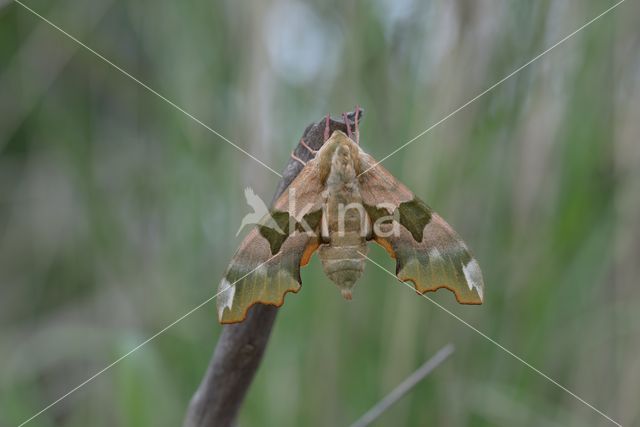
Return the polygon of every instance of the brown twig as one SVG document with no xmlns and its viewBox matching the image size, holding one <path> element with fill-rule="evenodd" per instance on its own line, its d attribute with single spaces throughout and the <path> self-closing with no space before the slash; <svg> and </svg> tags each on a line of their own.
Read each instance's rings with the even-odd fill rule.
<svg viewBox="0 0 640 427">
<path fill-rule="evenodd" d="M 226 427 L 234 425 L 237 414 L 265 351 L 277 313 L 276 307 L 257 304 L 250 310 L 246 319 L 241 324 L 225 325 L 220 336 L 207 370 L 198 389 L 192 398 L 182 427 Z M 307 145 L 317 151 L 324 142 L 325 118 L 306 127 L 302 137 Z M 301 163 L 291 158 L 285 168 L 272 202 L 278 198 L 301 171 L 303 167 Z M 298 144 L 294 152 L 295 156 L 306 162 L 314 156 L 305 145 Z M 347 127 L 343 118 L 329 120 L 330 131 L 340 130 L 346 133 Z M 352 127 L 354 123 L 355 113 L 348 113 L 346 117 Z M 359 116 L 361 119 L 363 113 L 361 109 Z"/>
</svg>

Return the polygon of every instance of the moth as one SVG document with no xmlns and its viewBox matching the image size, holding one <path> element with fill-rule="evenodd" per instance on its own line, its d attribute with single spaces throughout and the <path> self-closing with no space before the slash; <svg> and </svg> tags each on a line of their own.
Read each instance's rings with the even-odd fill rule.
<svg viewBox="0 0 640 427">
<path fill-rule="evenodd" d="M 236 323 L 244 320 L 250 307 L 257 303 L 281 306 L 288 292 L 299 292 L 301 285 L 300 268 L 308 263 L 313 253 L 317 251 L 325 273 L 337 286 L 344 298 L 351 299 L 354 286 L 364 271 L 368 242 L 374 242 L 382 246 L 396 262 L 396 275 L 399 280 L 412 282 L 418 293 L 446 288 L 453 292 L 457 301 L 463 304 L 482 304 L 484 284 L 480 267 L 465 244 L 445 221 L 370 156 L 359 147 L 357 127 L 355 141 L 349 128 L 348 134 L 336 130 L 329 138 L 325 129 L 326 142 L 316 151 L 305 145 L 316 156 L 308 162 L 298 159 L 305 167 L 276 201 L 272 209 L 245 238 L 232 259 L 220 284 L 217 302 L 220 323 Z"/>
</svg>

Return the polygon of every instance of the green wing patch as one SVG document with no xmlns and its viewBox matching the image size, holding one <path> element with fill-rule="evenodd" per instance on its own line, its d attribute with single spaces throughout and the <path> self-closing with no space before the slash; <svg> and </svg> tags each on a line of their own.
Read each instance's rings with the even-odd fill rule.
<svg viewBox="0 0 640 427">
<path fill-rule="evenodd" d="M 279 252 L 282 245 L 289 235 L 289 215 L 287 212 L 277 211 L 273 211 L 262 219 L 258 227 L 260 233 L 269 243 L 272 255 L 274 255 Z M 284 233 L 278 231 L 283 229 Z"/>
<path fill-rule="evenodd" d="M 423 233 L 427 224 L 431 221 L 432 211 L 427 205 L 418 198 L 414 198 L 413 200 L 401 203 L 398 208 L 399 214 L 399 221 L 411 234 L 417 242 L 421 242 L 423 238 Z"/>
</svg>

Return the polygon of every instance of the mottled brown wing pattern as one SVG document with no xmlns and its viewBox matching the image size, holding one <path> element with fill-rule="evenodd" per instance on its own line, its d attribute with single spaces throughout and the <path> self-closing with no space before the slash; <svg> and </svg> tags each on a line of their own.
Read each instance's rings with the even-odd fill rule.
<svg viewBox="0 0 640 427">
<path fill-rule="evenodd" d="M 393 224 L 389 223 L 379 226 L 379 233 L 374 229 L 374 240 L 386 249 L 390 255 L 396 259 L 396 275 L 400 280 L 412 282 L 419 293 L 434 291 L 440 288 L 446 288 L 454 292 L 457 301 L 464 304 L 482 304 L 484 285 L 480 268 L 465 244 L 448 224 L 387 171 L 367 154 L 361 152 L 361 167 L 365 172 L 360 176 L 359 181 L 364 202 L 373 222 L 376 216 L 384 214 L 377 206 L 391 202 L 395 205 L 395 212 L 388 208 L 383 208 L 389 214 L 393 214 L 397 232 L 392 232 Z"/>
<path fill-rule="evenodd" d="M 321 210 L 323 201 L 321 196 L 324 186 L 320 178 L 318 159 L 311 159 L 306 165 L 290 185 L 276 201 L 273 207 L 274 211 L 287 212 L 292 215 L 298 223 L 303 216 L 309 213 Z M 289 212 L 293 208 L 296 212 Z"/>
<path fill-rule="evenodd" d="M 358 180 L 363 201 L 366 205 L 373 206 L 377 206 L 383 203 L 398 206 L 402 203 L 411 201 L 414 197 L 413 193 L 403 184 L 396 179 L 392 174 L 379 164 L 369 155 L 360 150 L 360 169 L 365 172 L 359 175 Z"/>
<path fill-rule="evenodd" d="M 317 232 L 321 220 L 322 186 L 318 177 L 316 161 L 310 161 L 282 195 L 274 204 L 274 209 L 244 239 L 230 263 L 218 289 L 219 295 L 217 300 L 218 314 L 221 323 L 234 323 L 243 321 L 250 307 L 258 303 L 279 306 L 283 304 L 286 293 L 299 291 L 301 285 L 300 266 L 306 264 L 318 245 Z M 295 198 L 295 204 L 289 205 L 289 195 Z M 274 221 L 280 230 L 270 226 Z M 296 212 L 288 212 L 292 207 Z M 314 233 L 307 233 L 308 229 Z"/>
<path fill-rule="evenodd" d="M 481 271 L 477 261 L 473 258 L 465 244 L 442 218 L 436 214 L 432 213 L 431 220 L 424 228 L 423 238 L 421 242 L 416 241 L 406 228 L 400 227 L 400 235 L 376 239 L 396 260 L 396 275 L 400 280 L 412 282 L 418 292 L 423 293 L 443 288 L 447 288 L 454 293 L 457 301 L 463 304 L 481 304 L 483 300 L 483 293 L 484 285 Z"/>
<path fill-rule="evenodd" d="M 285 294 L 289 292 L 296 292 L 301 288 L 300 269 L 301 261 L 308 247 L 313 247 L 312 238 L 305 233 L 296 231 L 285 240 L 277 253 L 272 254 L 269 241 L 261 235 L 257 227 L 244 240 L 230 264 L 224 277 L 219 286 L 219 295 L 217 301 L 219 319 L 221 323 L 235 323 L 244 320 L 249 308 L 257 303 L 281 306 L 284 301 Z"/>
</svg>

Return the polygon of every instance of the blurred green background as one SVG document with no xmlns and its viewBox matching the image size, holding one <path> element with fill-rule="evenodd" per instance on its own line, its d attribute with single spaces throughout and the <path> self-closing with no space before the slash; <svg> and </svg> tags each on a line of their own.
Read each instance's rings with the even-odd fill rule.
<svg viewBox="0 0 640 427">
<path fill-rule="evenodd" d="M 269 201 L 279 178 L 10 0 L 1 0 L 0 9 L 0 426 L 15 426 L 213 294 L 229 260 L 242 237 L 234 235 L 247 211 L 242 189 L 247 185 Z M 625 426 L 640 424 L 640 58 L 640 3 L 629 0 L 385 162 L 386 167 L 451 223 L 474 251 L 485 273 L 485 305 L 461 306 L 444 290 L 431 295 L 439 302 Z M 306 126 L 326 113 L 351 110 L 357 102 L 367 110 L 361 129 L 362 148 L 380 159 L 613 4 L 605 0 L 359 1 L 135 1 L 28 0 L 27 4 L 278 171 Z M 369 264 L 351 302 L 344 301 L 315 258 L 303 271 L 303 291 L 287 296 L 261 368 L 240 415 L 241 426 L 348 425 L 442 346 L 453 342 L 457 352 L 380 420 L 377 425 L 488 426 L 607 426 L 611 423 L 424 299 Z M 220 330 L 214 305 L 210 303 L 33 421 L 29 426 L 177 426 L 204 372 Z M 394 265 L 381 248 L 371 246 L 372 257 L 390 269 Z"/>
</svg>

